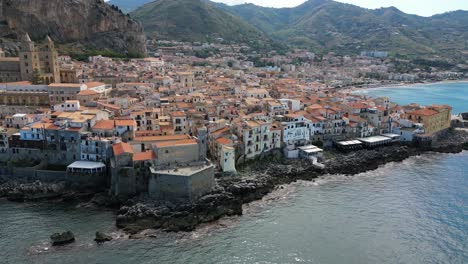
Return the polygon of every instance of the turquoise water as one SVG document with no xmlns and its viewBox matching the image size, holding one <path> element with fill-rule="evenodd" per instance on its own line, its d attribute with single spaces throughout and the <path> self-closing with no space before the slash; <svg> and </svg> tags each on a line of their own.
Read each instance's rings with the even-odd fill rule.
<svg viewBox="0 0 468 264">
<path fill-rule="evenodd" d="M 296 183 L 270 195 L 265 201 L 257 202 L 247 207 L 245 216 L 225 219 L 216 224 L 203 227 L 192 233 L 178 234 L 159 234 L 157 238 L 134 241 L 122 239 L 98 246 L 91 241 L 96 230 L 114 232 L 112 213 L 100 210 L 68 207 L 59 207 L 49 204 L 19 204 L 0 201 L 0 263 L 76 263 L 80 264 L 105 263 L 306 263 L 413 263 L 444 263 L 457 264 L 468 263 L 468 151 L 460 154 L 428 154 L 408 159 L 401 163 L 390 163 L 376 170 L 351 177 L 339 176 L 324 177 L 316 182 Z M 77 234 L 77 242 L 73 245 L 57 249 L 48 249 L 48 236 L 56 230 L 69 229 Z"/>
<path fill-rule="evenodd" d="M 440 83 L 410 86 L 381 88 L 374 88 L 356 91 L 357 94 L 365 94 L 374 97 L 388 96 L 393 102 L 404 105 L 404 104 L 417 103 L 422 105 L 437 104 L 447 104 L 453 106 L 453 114 L 456 114 L 464 112 L 468 112 L 468 82 L 461 82 L 457 83 Z"/>
</svg>

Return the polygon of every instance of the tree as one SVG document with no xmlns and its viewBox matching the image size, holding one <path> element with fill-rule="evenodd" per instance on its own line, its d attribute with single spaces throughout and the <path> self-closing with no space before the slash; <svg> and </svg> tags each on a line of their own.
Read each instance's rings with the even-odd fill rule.
<svg viewBox="0 0 468 264">
<path fill-rule="evenodd" d="M 33 85 L 37 85 L 44 84 L 44 82 L 40 75 L 40 73 L 38 69 L 35 69 L 32 74 L 32 77 L 31 82 Z"/>
</svg>

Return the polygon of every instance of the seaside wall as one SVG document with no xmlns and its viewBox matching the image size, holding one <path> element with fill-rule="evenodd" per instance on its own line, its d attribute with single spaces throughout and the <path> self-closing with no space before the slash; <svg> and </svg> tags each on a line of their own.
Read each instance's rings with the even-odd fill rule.
<svg viewBox="0 0 468 264">
<path fill-rule="evenodd" d="M 0 167 L 0 175 L 3 179 L 8 180 L 14 180 L 28 182 L 40 181 L 46 183 L 65 182 L 70 188 L 75 189 L 93 189 L 97 188 L 100 189 L 106 187 L 106 175 L 70 175 L 65 171 L 61 171 L 43 170 L 32 168 L 25 168 L 9 167 L 3 166 L 5 167 Z"/>
</svg>

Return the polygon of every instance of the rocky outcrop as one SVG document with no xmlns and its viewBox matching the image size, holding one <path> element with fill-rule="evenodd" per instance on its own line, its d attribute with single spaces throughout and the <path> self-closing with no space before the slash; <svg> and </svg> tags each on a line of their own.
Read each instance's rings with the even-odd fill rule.
<svg viewBox="0 0 468 264">
<path fill-rule="evenodd" d="M 203 197 L 193 205 L 182 205 L 178 206 L 170 205 L 157 205 L 150 201 L 144 202 L 140 202 L 131 206 L 123 206 L 119 211 L 116 223 L 118 227 L 122 228 L 126 231 L 134 234 L 143 230 L 152 228 L 155 229 L 161 229 L 174 232 L 179 231 L 189 231 L 194 230 L 196 226 L 202 223 L 208 223 L 219 219 L 224 216 L 242 215 L 242 201 L 233 196 L 233 195 L 222 190 L 217 191 Z"/>
<path fill-rule="evenodd" d="M 53 199 L 61 197 L 65 192 L 65 183 L 43 183 L 39 181 L 36 181 L 32 183 L 22 183 L 14 181 L 12 182 L 6 182 L 0 185 L 0 197 L 6 197 L 8 200 L 13 201 L 21 202 L 26 201 L 36 201 Z"/>
<path fill-rule="evenodd" d="M 67 186 L 65 182 L 43 182 L 39 181 L 29 182 L 25 179 L 21 180 L 13 180 L 6 178 L 0 176 L 0 198 L 4 197 L 10 201 L 18 202 L 33 201 L 40 201 L 49 200 L 73 204 L 78 204 L 82 207 L 97 207 L 119 209 L 122 203 L 117 197 L 109 195 L 108 193 L 96 193 L 93 189 L 76 191 Z"/>
<path fill-rule="evenodd" d="M 0 37 L 12 39 L 18 39 L 25 31 L 34 39 L 42 39 L 49 34 L 53 40 L 59 43 L 76 43 L 83 44 L 87 49 L 108 50 L 124 54 L 139 55 L 146 54 L 146 40 L 142 26 L 120 11 L 111 7 L 101 0 L 0 0 Z"/>
<path fill-rule="evenodd" d="M 70 231 L 65 231 L 67 232 L 59 233 L 54 233 L 50 238 L 52 242 L 52 245 L 56 246 L 61 245 L 69 244 L 74 242 L 75 241 L 75 237 L 73 233 Z"/>
<path fill-rule="evenodd" d="M 449 131 L 447 135 L 442 136 L 432 148 L 424 149 L 400 144 L 372 149 L 366 149 L 345 153 L 336 152 L 329 155 L 335 155 L 325 162 L 325 169 L 319 169 L 299 160 L 270 163 L 266 162 L 260 162 L 249 166 L 249 170 L 244 177 L 227 177 L 217 179 L 217 189 L 212 193 L 201 198 L 196 204 L 179 206 L 167 205 L 155 205 L 150 201 L 138 201 L 131 205 L 123 206 L 118 213 L 117 226 L 130 233 L 135 233 L 148 228 L 162 229 L 166 231 L 190 231 L 200 224 L 214 221 L 224 216 L 237 215 L 242 215 L 242 204 L 261 199 L 280 185 L 291 183 L 298 180 L 313 180 L 321 175 L 332 174 L 339 174 L 352 175 L 376 169 L 385 163 L 402 161 L 410 157 L 429 151 L 457 153 L 468 149 L 468 132 Z"/>
<path fill-rule="evenodd" d="M 468 131 L 465 129 L 458 129 L 456 128 L 448 130 L 443 133 L 439 134 L 437 141 L 433 142 L 432 150 L 442 153 L 458 153 L 464 150 L 468 150 Z"/>
<path fill-rule="evenodd" d="M 109 235 L 101 232 L 96 232 L 95 237 L 94 241 L 95 240 L 98 243 L 102 243 L 110 241 L 113 239 L 112 236 Z"/>
<path fill-rule="evenodd" d="M 326 167 L 325 172 L 329 174 L 338 174 L 353 175 L 364 172 L 377 169 L 381 165 L 386 163 L 403 161 L 409 157 L 423 152 L 420 150 L 406 146 L 394 145 L 396 146 L 390 146 L 369 150 L 362 150 L 354 151 L 346 155 L 338 155 L 334 158 L 330 159 L 325 162 Z"/>
</svg>

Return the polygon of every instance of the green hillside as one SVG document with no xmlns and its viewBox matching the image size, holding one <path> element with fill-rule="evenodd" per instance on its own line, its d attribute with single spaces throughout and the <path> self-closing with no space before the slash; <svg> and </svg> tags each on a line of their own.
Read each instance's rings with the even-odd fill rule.
<svg viewBox="0 0 468 264">
<path fill-rule="evenodd" d="M 249 4 L 233 6 L 218 4 L 218 7 L 232 14 L 240 17 L 245 21 L 268 34 L 274 38 L 285 42 L 289 45 L 310 48 L 320 51 L 332 51 L 344 54 L 358 53 L 363 50 L 385 50 L 394 54 L 417 55 L 436 55 L 457 57 L 467 51 L 468 11 L 459 11 L 428 17 L 422 17 L 404 13 L 394 7 L 372 10 L 328 0 L 310 0 L 301 5 L 293 8 L 267 8 Z"/>
<path fill-rule="evenodd" d="M 233 15 L 227 13 L 208 2 L 199 0 L 157 0 L 141 7 L 131 13 L 131 16 L 142 23 L 148 36 L 167 40 L 192 41 L 212 41 L 218 38 L 222 38 L 226 41 L 247 43 L 258 42 L 268 42 L 268 37 L 262 32 Z"/>
</svg>

